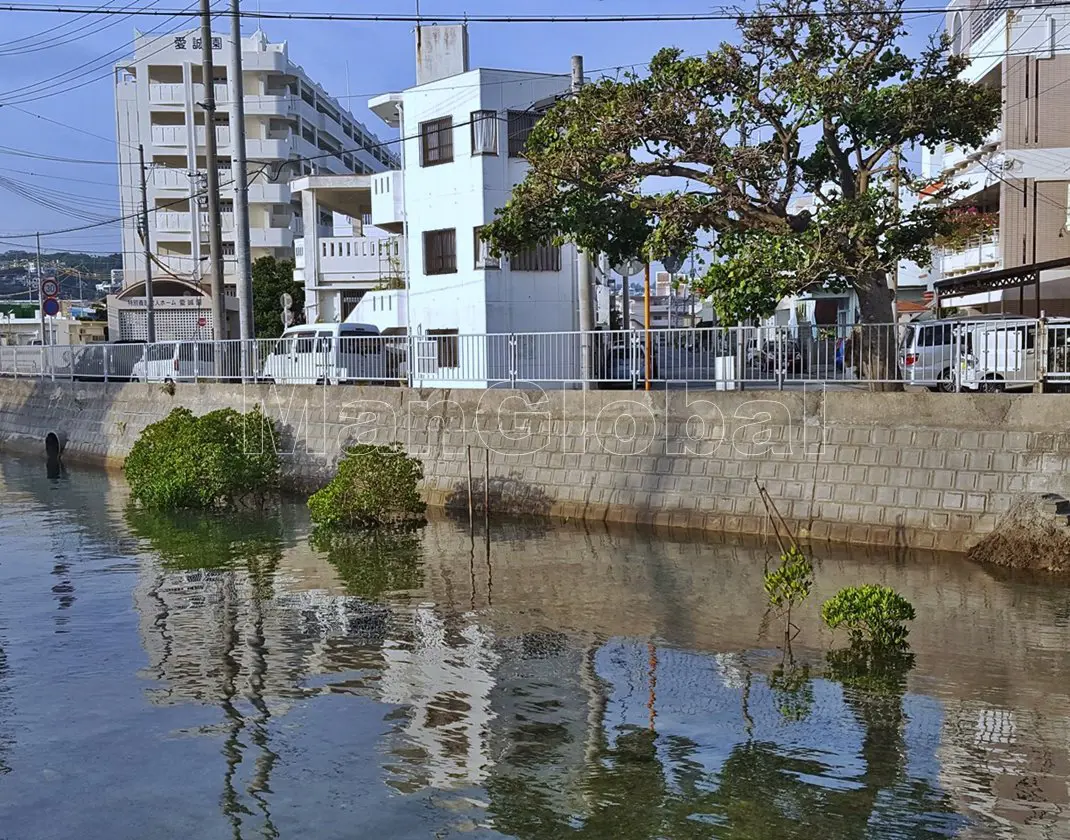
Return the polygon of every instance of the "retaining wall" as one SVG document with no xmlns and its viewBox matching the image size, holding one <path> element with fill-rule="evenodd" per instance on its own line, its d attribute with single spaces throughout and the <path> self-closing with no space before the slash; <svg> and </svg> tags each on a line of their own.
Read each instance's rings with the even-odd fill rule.
<svg viewBox="0 0 1070 840">
<path fill-rule="evenodd" d="M 171 395 L 161 385 L 85 383 L 0 379 L 0 447 L 42 453 L 48 431 L 66 435 L 65 457 L 119 465 L 143 427 L 181 405 L 199 413 L 226 406 L 247 410 L 257 405 L 280 424 L 285 476 L 293 487 L 306 491 L 323 484 L 347 443 L 400 441 L 425 462 L 425 493 L 432 504 L 466 506 L 470 446 L 476 508 L 487 493 L 492 510 L 695 528 L 734 533 L 764 533 L 770 525 L 754 479 L 765 485 L 787 522 L 819 540 L 965 550 L 991 529 L 1019 494 L 1053 492 L 1070 496 L 1070 397 L 1058 395 L 960 395 L 847 391 L 725 392 L 632 392 L 420 390 L 378 387 L 284 387 L 180 383 Z M 250 445 L 259 445 L 261 436 L 250 430 Z M 483 484 L 489 451 L 489 489 Z"/>
</svg>

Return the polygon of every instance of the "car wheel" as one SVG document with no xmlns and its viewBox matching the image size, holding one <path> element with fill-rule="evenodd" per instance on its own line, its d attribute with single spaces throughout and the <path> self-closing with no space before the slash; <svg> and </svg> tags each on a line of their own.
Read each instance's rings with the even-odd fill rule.
<svg viewBox="0 0 1070 840">
<path fill-rule="evenodd" d="M 980 390 L 984 393 L 999 393 L 1005 390 L 1005 383 L 1002 381 L 995 378 L 991 378 L 985 380 L 982 384 Z"/>
<path fill-rule="evenodd" d="M 955 391 L 955 382 L 950 367 L 941 373 L 935 390 L 942 393 L 951 393 Z"/>
<path fill-rule="evenodd" d="M 163 380 L 163 384 L 168 385 L 174 385 L 175 383 L 174 379 L 170 377 L 165 377 Z"/>
</svg>

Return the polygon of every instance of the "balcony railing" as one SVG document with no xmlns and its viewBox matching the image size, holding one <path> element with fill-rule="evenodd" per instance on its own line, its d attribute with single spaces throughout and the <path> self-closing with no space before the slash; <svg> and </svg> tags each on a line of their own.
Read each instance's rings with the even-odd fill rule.
<svg viewBox="0 0 1070 840">
<path fill-rule="evenodd" d="M 153 125 L 151 129 L 152 144 L 168 146 L 186 146 L 188 138 L 187 125 Z M 226 146 L 230 144 L 231 140 L 229 125 L 216 126 L 217 145 Z M 196 140 L 198 146 L 204 146 L 206 137 L 204 126 L 196 126 Z"/>
<path fill-rule="evenodd" d="M 964 248 L 953 250 L 940 250 L 939 255 L 939 265 L 942 277 L 947 277 L 1001 266 L 1002 258 L 998 231 L 988 235 L 970 238 Z"/>
<path fill-rule="evenodd" d="M 192 231 L 192 214 L 188 212 L 156 211 L 153 228 L 160 232 L 175 232 L 182 233 Z M 234 213 L 224 211 L 221 215 L 221 226 L 223 230 L 234 230 Z M 200 216 L 201 230 L 208 230 L 208 214 L 203 212 Z"/>
<path fill-rule="evenodd" d="M 957 146 L 949 144 L 945 149 L 943 159 L 942 168 L 945 172 L 957 169 L 964 165 L 980 160 L 983 155 L 997 150 L 1002 142 L 1002 129 L 997 126 L 984 140 L 980 146 L 972 148 Z"/>
<path fill-rule="evenodd" d="M 185 191 L 191 190 L 189 172 L 181 169 L 155 166 L 151 174 L 151 181 L 156 188 L 177 189 Z M 221 167 L 217 170 L 220 185 L 224 188 L 231 184 L 233 177 L 232 170 L 228 167 Z"/>
<path fill-rule="evenodd" d="M 394 280 L 400 281 L 404 276 L 404 239 L 399 236 L 384 237 L 328 237 L 320 239 L 316 271 L 318 284 L 328 285 L 334 282 L 363 281 L 378 283 Z M 303 268 L 310 256 L 305 247 L 305 241 L 301 239 L 294 245 L 301 244 L 298 250 L 299 268 Z"/>
</svg>

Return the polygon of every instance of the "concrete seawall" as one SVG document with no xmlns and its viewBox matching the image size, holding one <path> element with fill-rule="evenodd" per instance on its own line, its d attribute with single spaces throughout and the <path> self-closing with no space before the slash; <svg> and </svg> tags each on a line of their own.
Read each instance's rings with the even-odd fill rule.
<svg viewBox="0 0 1070 840">
<path fill-rule="evenodd" d="M 432 505 L 466 504 L 469 446 L 477 507 L 482 504 L 488 451 L 490 509 L 504 512 L 666 525 L 747 534 L 765 533 L 769 522 L 754 481 L 765 484 L 784 518 L 794 527 L 808 529 L 813 539 L 964 551 L 987 534 L 1020 494 L 1052 492 L 1070 496 L 1070 397 L 1055 395 L 1002 395 L 886 394 L 857 391 L 717 392 L 633 392 L 416 390 L 380 387 L 244 386 L 236 384 L 179 384 L 171 395 L 160 385 L 0 379 L 0 448 L 42 453 L 47 432 L 66 435 L 65 457 L 119 466 L 143 427 L 182 405 L 200 414 L 224 406 L 246 411 L 257 405 L 281 426 L 284 475 L 291 486 L 305 491 L 323 484 L 346 444 L 399 441 L 424 460 L 426 496 Z M 261 435 L 250 429 L 250 445 L 260 445 Z"/>
</svg>

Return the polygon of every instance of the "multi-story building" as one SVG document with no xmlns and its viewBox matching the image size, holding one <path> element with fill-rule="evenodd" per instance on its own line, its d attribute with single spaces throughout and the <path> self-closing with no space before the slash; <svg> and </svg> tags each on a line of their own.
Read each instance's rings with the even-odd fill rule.
<svg viewBox="0 0 1070 840">
<path fill-rule="evenodd" d="M 977 149 L 950 145 L 923 153 L 923 174 L 944 183 L 960 185 L 954 197 L 955 204 L 992 222 L 988 228 L 970 241 L 935 251 L 930 278 L 942 295 L 941 305 L 975 308 L 980 311 L 1035 314 L 1038 307 L 1049 314 L 1070 314 L 1070 267 L 1042 270 L 1037 288 L 1012 285 L 1016 278 L 995 278 L 988 284 L 975 278 L 956 289 L 953 280 L 982 271 L 1006 270 L 1009 275 L 1027 265 L 1050 263 L 1070 256 L 1070 86 L 1070 11 L 1047 4 L 1008 8 L 1008 0 L 954 0 L 948 5 L 946 25 L 954 51 L 972 59 L 962 77 L 1002 92 L 1003 106 L 1000 124 Z"/>
<path fill-rule="evenodd" d="M 302 197 L 305 218 L 330 210 L 354 216 L 366 213 L 369 224 L 388 235 L 368 236 L 354 225 L 353 236 L 333 237 L 307 228 L 297 244 L 297 279 L 306 285 L 306 320 L 346 318 L 409 331 L 422 337 L 412 371 L 417 381 L 449 380 L 453 385 L 479 386 L 511 376 L 537 381 L 554 365 L 555 379 L 579 373 L 578 342 L 574 352 L 550 354 L 536 333 L 578 329 L 577 259 L 575 247 L 547 245 L 495 259 L 479 235 L 527 172 L 523 152 L 529 133 L 541 114 L 570 88 L 571 75 L 469 68 L 467 32 L 464 26 L 420 27 L 417 33 L 417 85 L 372 99 L 368 107 L 403 137 L 400 169 L 367 176 L 313 176 L 293 182 Z M 516 333 L 513 341 L 482 336 Z"/>
<path fill-rule="evenodd" d="M 136 217 L 141 202 L 138 145 L 144 146 L 150 215 L 148 235 L 152 253 L 159 338 L 205 336 L 212 328 L 205 282 L 209 276 L 207 214 L 202 204 L 205 182 L 205 118 L 199 29 L 177 35 L 136 34 L 132 56 L 118 65 L 115 78 L 121 203 L 123 217 L 123 286 L 110 307 L 115 338 L 144 338 L 146 329 L 144 306 L 145 265 Z M 397 167 L 397 157 L 289 57 L 286 43 L 270 43 L 262 31 L 242 39 L 252 258 L 294 258 L 294 241 L 308 226 L 332 235 L 336 219 L 327 211 L 313 219 L 302 217 L 301 202 L 292 196 L 289 184 L 292 178 L 319 173 L 368 174 Z M 232 155 L 228 69 L 231 36 L 212 35 L 224 254 L 227 262 L 224 283 L 232 296 L 234 283 L 234 235 Z M 228 301 L 228 323 L 236 321 L 236 301 Z"/>
</svg>

